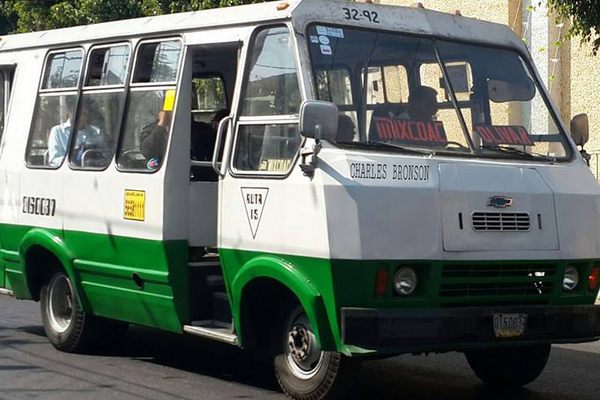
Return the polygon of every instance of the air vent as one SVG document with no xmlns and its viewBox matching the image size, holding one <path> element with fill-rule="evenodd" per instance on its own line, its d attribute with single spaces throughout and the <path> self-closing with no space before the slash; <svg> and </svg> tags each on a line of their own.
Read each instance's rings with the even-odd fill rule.
<svg viewBox="0 0 600 400">
<path fill-rule="evenodd" d="M 525 213 L 486 212 L 474 212 L 472 215 L 473 230 L 478 231 L 529 231 L 531 227 L 531 220 L 529 214 Z"/>
</svg>

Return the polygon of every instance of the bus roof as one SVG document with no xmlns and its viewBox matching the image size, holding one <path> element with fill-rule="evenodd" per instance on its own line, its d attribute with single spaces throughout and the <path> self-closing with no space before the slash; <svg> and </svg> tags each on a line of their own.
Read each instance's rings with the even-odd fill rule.
<svg viewBox="0 0 600 400">
<path fill-rule="evenodd" d="M 296 29 L 302 33 L 308 23 L 320 22 L 364 28 L 388 30 L 474 42 L 506 45 L 527 51 L 526 45 L 507 26 L 445 13 L 420 8 L 382 5 L 335 0 L 284 0 L 248 5 L 117 21 L 45 31 L 4 36 L 0 36 L 0 52 L 10 50 L 45 47 L 59 47 L 78 43 L 115 40 L 132 37 L 158 35 L 201 29 L 237 26 L 285 20 L 293 17 Z M 359 19 L 348 20 L 345 8 L 353 8 L 359 11 L 356 15 Z M 377 11 L 377 22 L 372 21 L 365 16 L 364 11 Z"/>
</svg>

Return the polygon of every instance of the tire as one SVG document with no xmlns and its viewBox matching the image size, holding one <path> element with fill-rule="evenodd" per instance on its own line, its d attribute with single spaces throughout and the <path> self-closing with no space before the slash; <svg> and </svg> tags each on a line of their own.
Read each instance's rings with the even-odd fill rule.
<svg viewBox="0 0 600 400">
<path fill-rule="evenodd" d="M 46 335 L 55 348 L 61 351 L 72 353 L 82 353 L 105 346 L 108 341 L 113 342 L 117 340 L 119 336 L 125 336 L 128 325 L 122 322 L 103 319 L 83 311 L 81 307 L 76 293 L 68 276 L 63 272 L 55 272 L 47 284 L 41 288 L 41 311 L 43 324 Z"/>
<path fill-rule="evenodd" d="M 343 398 L 349 388 L 349 379 L 352 371 L 351 361 L 338 352 L 327 352 L 320 349 L 307 317 L 301 306 L 294 306 L 285 316 L 282 323 L 277 324 L 274 341 L 274 365 L 276 378 L 284 393 L 289 397 L 295 400 L 315 400 Z"/>
<path fill-rule="evenodd" d="M 547 362 L 551 348 L 551 344 L 529 346 L 475 350 L 464 353 L 470 366 L 479 379 L 485 383 L 494 386 L 514 388 L 520 387 L 532 382 L 541 374 Z"/>
</svg>

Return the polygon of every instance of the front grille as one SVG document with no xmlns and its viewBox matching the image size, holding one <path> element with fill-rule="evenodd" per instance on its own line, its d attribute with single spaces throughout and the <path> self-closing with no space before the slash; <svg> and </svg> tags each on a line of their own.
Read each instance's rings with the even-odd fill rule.
<svg viewBox="0 0 600 400">
<path fill-rule="evenodd" d="M 555 286 L 556 266 L 547 264 L 528 265 L 520 265 L 446 265 L 443 269 L 439 295 L 443 305 L 448 306 L 501 305 L 530 304 L 547 304 Z"/>
<path fill-rule="evenodd" d="M 528 231 L 531 227 L 531 222 L 529 214 L 525 213 L 488 212 L 474 212 L 472 215 L 472 224 L 474 231 Z"/>
</svg>

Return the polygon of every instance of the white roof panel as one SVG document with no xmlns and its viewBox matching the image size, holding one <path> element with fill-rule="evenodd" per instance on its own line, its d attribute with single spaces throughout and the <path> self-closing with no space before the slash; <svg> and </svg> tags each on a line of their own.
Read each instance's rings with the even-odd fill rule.
<svg viewBox="0 0 600 400">
<path fill-rule="evenodd" d="M 518 48 L 527 53 L 527 46 L 507 26 L 459 16 L 418 8 L 359 3 L 335 0 L 288 0 L 241 6 L 120 21 L 46 31 L 0 37 L 0 50 L 21 49 L 33 47 L 57 47 L 72 44 L 75 37 L 78 42 L 106 41 L 138 36 L 161 35 L 206 28 L 247 25 L 285 19 L 293 16 L 296 29 L 303 33 L 307 24 L 315 21 L 356 27 L 389 30 L 465 41 L 504 45 Z M 357 15 L 360 20 L 347 20 L 345 8 L 354 8 L 360 11 Z M 377 13 L 377 23 L 365 17 L 365 11 Z M 289 7 L 278 11 L 278 5 L 288 3 Z"/>
</svg>

